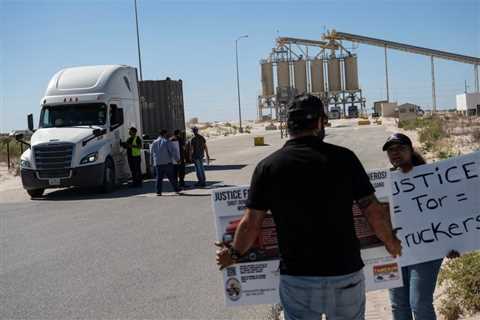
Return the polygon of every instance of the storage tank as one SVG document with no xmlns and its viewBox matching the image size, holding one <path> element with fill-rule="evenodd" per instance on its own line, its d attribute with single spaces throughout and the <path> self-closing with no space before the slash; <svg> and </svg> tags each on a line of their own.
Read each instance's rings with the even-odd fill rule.
<svg viewBox="0 0 480 320">
<path fill-rule="evenodd" d="M 341 83 L 340 64 L 340 60 L 336 58 L 332 58 L 328 60 L 328 87 L 330 92 L 341 91 Z"/>
<path fill-rule="evenodd" d="M 271 62 L 263 62 L 265 63 L 261 63 L 261 72 L 262 90 L 263 96 L 270 96 L 274 95 L 273 71 L 273 66 Z"/>
<path fill-rule="evenodd" d="M 290 80 L 289 67 L 289 63 L 285 61 L 281 62 L 277 62 L 277 77 L 278 87 L 290 87 Z"/>
<path fill-rule="evenodd" d="M 295 87 L 297 90 L 297 94 L 302 94 L 307 92 L 307 82 L 306 65 L 306 61 L 304 60 L 298 60 L 293 63 L 294 69 L 294 75 Z"/>
<path fill-rule="evenodd" d="M 151 138 L 158 137 L 160 130 L 165 129 L 171 133 L 176 129 L 185 130 L 185 122 L 183 96 L 182 80 L 176 81 L 168 79 L 158 81 L 147 80 L 138 82 L 140 101 L 140 108 L 142 119 L 143 133 L 147 135 Z"/>
<path fill-rule="evenodd" d="M 344 62 L 344 66 L 345 70 L 344 69 L 346 91 L 347 90 L 358 90 L 359 88 L 358 79 L 357 58 L 356 56 L 350 56 L 345 58 Z"/>
<path fill-rule="evenodd" d="M 321 93 L 325 91 L 324 80 L 324 70 L 323 59 L 315 59 L 310 61 L 310 67 L 312 91 L 314 93 Z"/>
</svg>

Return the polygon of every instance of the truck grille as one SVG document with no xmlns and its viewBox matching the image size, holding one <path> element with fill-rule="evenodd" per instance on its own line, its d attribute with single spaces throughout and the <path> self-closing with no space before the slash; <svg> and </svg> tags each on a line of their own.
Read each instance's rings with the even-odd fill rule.
<svg viewBox="0 0 480 320">
<path fill-rule="evenodd" d="M 41 179 L 60 178 L 66 178 L 70 177 L 70 169 L 56 169 L 54 170 L 44 170 L 38 171 L 38 178 Z"/>
<path fill-rule="evenodd" d="M 74 145 L 69 143 L 51 143 L 49 144 L 44 144 L 33 147 L 36 167 L 39 172 L 39 178 L 51 178 L 68 177 L 70 173 L 70 170 Z"/>
</svg>

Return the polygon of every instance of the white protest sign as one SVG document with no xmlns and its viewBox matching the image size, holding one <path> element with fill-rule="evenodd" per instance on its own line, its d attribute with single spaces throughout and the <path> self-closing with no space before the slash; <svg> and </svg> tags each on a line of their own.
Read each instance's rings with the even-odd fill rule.
<svg viewBox="0 0 480 320">
<path fill-rule="evenodd" d="M 465 252 L 480 249 L 480 151 L 471 154 L 416 167 L 407 174 L 397 171 L 391 173 L 391 186 L 392 198 L 390 210 L 393 224 L 398 230 L 397 236 L 402 242 L 403 249 L 399 264 L 406 266 L 442 258 L 451 250 Z"/>
<path fill-rule="evenodd" d="M 403 285 L 401 269 L 397 259 L 392 257 L 386 250 L 382 241 L 378 239 L 374 232 L 371 229 L 366 218 L 355 203 L 353 209 L 353 215 L 356 234 L 360 242 L 362 259 L 365 265 L 364 270 L 366 290 L 370 291 L 398 287 Z M 389 203 L 388 198 L 390 191 L 390 175 L 387 169 L 368 170 L 367 172 L 371 183 L 375 189 L 375 194 L 380 203 L 388 210 Z"/>
<path fill-rule="evenodd" d="M 257 304 L 272 304 L 279 303 L 278 289 L 279 285 L 279 267 L 277 239 L 275 226 L 271 217 L 267 217 L 263 223 L 261 233 L 253 245 L 237 264 L 226 268 L 223 272 L 225 299 L 226 306 L 235 306 Z M 217 240 L 229 243 L 233 240 L 236 229 L 244 211 L 249 189 L 248 186 L 215 189 L 212 193 L 212 204 L 215 217 Z"/>
<path fill-rule="evenodd" d="M 261 234 L 252 247 L 242 259 L 240 263 L 225 269 L 223 273 L 225 300 L 226 306 L 233 306 L 259 304 L 275 304 L 280 302 L 278 290 L 279 282 L 279 268 L 278 249 L 276 237 L 276 230 L 272 218 L 268 217 L 264 221 Z M 361 256 L 365 264 L 364 271 L 367 291 L 397 287 L 402 285 L 402 279 L 399 265 L 396 259 L 392 258 L 384 248 L 383 243 L 373 234 L 363 216 L 361 217 L 354 213 L 355 228 L 362 244 Z M 238 223 L 243 215 L 248 194 L 249 186 L 214 189 L 212 193 L 212 205 L 215 216 L 215 222 L 218 241 L 231 242 L 233 238 Z M 370 178 L 377 191 L 377 197 L 384 201 L 388 193 L 389 185 L 388 180 L 389 176 L 387 170 L 374 170 L 369 172 Z"/>
</svg>

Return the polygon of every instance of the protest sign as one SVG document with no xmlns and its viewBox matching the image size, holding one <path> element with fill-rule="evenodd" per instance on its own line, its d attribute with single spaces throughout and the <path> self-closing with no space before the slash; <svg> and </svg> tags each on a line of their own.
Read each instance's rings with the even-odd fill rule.
<svg viewBox="0 0 480 320">
<path fill-rule="evenodd" d="M 261 234 L 252 247 L 241 259 L 240 263 L 226 268 L 223 272 L 225 302 L 227 306 L 234 306 L 256 304 L 272 304 L 279 303 L 278 287 L 279 283 L 279 268 L 278 247 L 276 237 L 276 231 L 272 217 L 268 216 L 263 222 Z M 366 291 L 397 287 L 402 285 L 400 268 L 396 259 L 392 258 L 384 248 L 383 244 L 370 229 L 363 215 L 356 212 L 354 218 L 356 231 L 363 243 L 361 254 L 365 264 L 364 270 L 366 287 Z M 214 189 L 212 193 L 212 205 L 215 216 L 216 234 L 217 241 L 229 243 L 233 240 L 234 234 L 245 208 L 249 186 Z M 376 186 L 377 196 L 383 201 L 388 201 L 388 172 L 384 170 L 374 170 L 369 173 L 372 184 Z"/>
<path fill-rule="evenodd" d="M 362 259 L 365 265 L 364 270 L 366 290 L 370 291 L 389 288 L 399 287 L 403 285 L 401 269 L 397 259 L 392 257 L 386 250 L 382 241 L 378 239 L 374 232 L 371 229 L 366 218 L 355 203 L 352 208 L 356 235 L 360 242 Z M 390 175 L 387 169 L 368 170 L 367 172 L 371 183 L 375 189 L 375 195 L 379 201 L 385 208 L 388 212 L 389 203 L 390 185 Z"/>
<path fill-rule="evenodd" d="M 263 223 L 261 233 L 247 253 L 240 259 L 239 263 L 226 268 L 223 272 L 225 299 L 225 305 L 232 306 L 259 304 L 272 304 L 279 303 L 278 287 L 279 283 L 279 270 L 278 249 L 275 225 L 271 216 L 267 216 Z M 243 214 L 248 194 L 249 186 L 223 188 L 212 191 L 212 203 L 215 216 L 217 241 L 231 243 L 237 227 Z"/>
<path fill-rule="evenodd" d="M 402 266 L 406 266 L 442 258 L 451 250 L 465 252 L 480 249 L 480 151 L 471 154 L 416 167 L 408 173 L 397 171 L 391 173 L 391 198 L 390 209 L 393 225 L 398 230 L 397 235 L 402 242 L 403 250 L 399 261 Z"/>
</svg>

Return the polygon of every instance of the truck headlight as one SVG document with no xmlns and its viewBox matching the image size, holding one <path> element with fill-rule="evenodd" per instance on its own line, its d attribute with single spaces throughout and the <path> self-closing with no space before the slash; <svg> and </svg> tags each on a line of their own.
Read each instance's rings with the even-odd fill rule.
<svg viewBox="0 0 480 320">
<path fill-rule="evenodd" d="M 96 161 L 98 157 L 98 152 L 93 152 L 95 153 L 91 153 L 81 159 L 80 164 L 85 164 L 92 163 Z"/>
<path fill-rule="evenodd" d="M 21 159 L 20 162 L 20 167 L 23 168 L 31 168 L 31 163 L 27 160 L 25 160 Z"/>
</svg>

